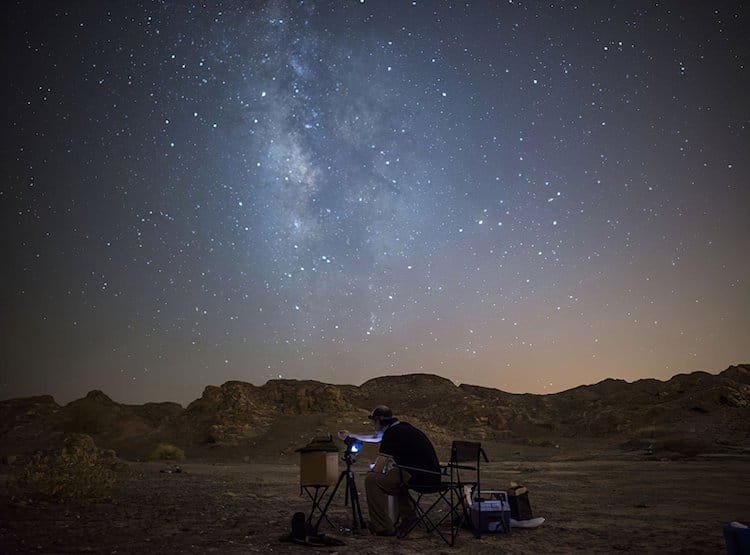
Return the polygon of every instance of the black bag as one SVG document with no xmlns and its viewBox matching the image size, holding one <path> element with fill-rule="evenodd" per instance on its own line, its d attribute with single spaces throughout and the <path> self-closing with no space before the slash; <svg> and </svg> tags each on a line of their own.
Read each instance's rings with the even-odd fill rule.
<svg viewBox="0 0 750 555">
<path fill-rule="evenodd" d="M 313 526 L 306 521 L 305 513 L 301 512 L 295 512 L 292 518 L 291 525 L 291 537 L 292 541 L 304 543 L 307 537 L 315 535 L 316 531 Z"/>
<path fill-rule="evenodd" d="M 534 518 L 529 500 L 527 488 L 512 481 L 508 494 L 509 495 L 508 500 L 510 506 L 511 516 L 512 519 L 518 521 L 530 520 Z"/>
<path fill-rule="evenodd" d="M 338 546 L 345 545 L 344 542 L 335 538 L 329 537 L 324 534 L 318 534 L 316 528 L 306 521 L 305 513 L 301 512 L 297 512 L 293 515 L 291 523 L 292 531 L 289 538 L 292 542 L 304 545 L 315 546 Z"/>
</svg>

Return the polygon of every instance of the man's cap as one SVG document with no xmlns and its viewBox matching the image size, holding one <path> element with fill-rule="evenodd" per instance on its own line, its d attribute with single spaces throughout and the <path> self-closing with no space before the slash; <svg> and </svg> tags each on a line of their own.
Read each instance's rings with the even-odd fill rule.
<svg viewBox="0 0 750 555">
<path fill-rule="evenodd" d="M 369 419 L 373 420 L 379 417 L 388 418 L 392 418 L 393 416 L 392 410 L 387 406 L 383 405 L 379 405 L 373 409 L 370 415 L 369 414 Z"/>
</svg>

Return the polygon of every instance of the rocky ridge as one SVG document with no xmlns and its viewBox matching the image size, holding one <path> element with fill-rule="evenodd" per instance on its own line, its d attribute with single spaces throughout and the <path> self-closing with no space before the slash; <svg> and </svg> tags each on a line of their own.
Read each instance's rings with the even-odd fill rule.
<svg viewBox="0 0 750 555">
<path fill-rule="evenodd" d="M 646 379 L 630 383 L 611 379 L 549 395 L 513 394 L 490 388 L 463 384 L 457 386 L 445 378 L 424 373 L 373 378 L 359 386 L 327 384 L 308 380 L 271 380 L 261 387 L 237 380 L 206 387 L 201 397 L 184 408 L 175 403 L 118 404 L 99 390 L 61 407 L 50 395 L 0 401 L 0 456 L 40 449 L 68 433 L 84 433 L 93 437 L 99 447 L 115 450 L 123 458 L 144 458 L 159 442 L 171 442 L 200 457 L 261 459 L 288 456 L 312 435 L 343 428 L 367 427 L 366 413 L 376 404 L 387 403 L 403 418 L 423 427 L 439 446 L 457 437 L 512 444 L 554 446 L 589 443 L 615 448 L 622 452 L 668 450 L 689 454 L 711 452 L 734 453 L 750 452 L 750 364 L 730 367 L 717 375 L 701 372 L 677 375 L 666 381 Z"/>
</svg>

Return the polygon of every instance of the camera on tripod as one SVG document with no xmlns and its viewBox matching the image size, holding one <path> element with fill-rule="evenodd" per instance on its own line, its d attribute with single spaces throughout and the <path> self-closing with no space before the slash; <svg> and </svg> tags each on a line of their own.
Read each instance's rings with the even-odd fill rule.
<svg viewBox="0 0 750 555">
<path fill-rule="evenodd" d="M 355 438 L 351 436 L 347 436 L 344 440 L 346 447 L 344 454 L 342 458 L 348 463 L 351 464 L 355 462 L 357 455 L 361 449 L 362 445 L 362 442 Z"/>
</svg>

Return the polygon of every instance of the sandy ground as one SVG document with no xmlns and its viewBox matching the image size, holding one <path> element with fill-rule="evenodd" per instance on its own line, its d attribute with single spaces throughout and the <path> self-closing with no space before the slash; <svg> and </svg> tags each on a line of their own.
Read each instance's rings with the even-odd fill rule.
<svg viewBox="0 0 750 555">
<path fill-rule="evenodd" d="M 0 492 L 0 548 L 4 553 L 25 552 L 64 553 L 76 552 L 115 553 L 247 553 L 252 552 L 303 553 L 414 554 L 429 553 L 609 553 L 619 551 L 658 553 L 723 553 L 722 525 L 732 520 L 750 520 L 750 462 L 746 459 L 710 459 L 685 461 L 605 461 L 489 463 L 483 467 L 483 484 L 499 488 L 514 479 L 528 486 L 535 515 L 547 518 L 546 524 L 535 530 L 514 530 L 509 535 L 485 535 L 479 539 L 462 530 L 453 549 L 448 547 L 437 537 L 418 529 L 406 539 L 376 537 L 366 533 L 354 534 L 342 529 L 351 525 L 351 510 L 344 506 L 341 491 L 330 507 L 330 518 L 337 529 L 323 523 L 320 531 L 345 541 L 345 547 L 313 548 L 280 541 L 289 531 L 293 512 L 310 510 L 310 502 L 300 494 L 297 465 L 182 463 L 182 473 L 164 473 L 171 466 L 164 463 L 129 463 L 111 500 L 87 506 L 62 506 L 10 500 L 4 487 Z M 357 478 L 364 514 L 368 518 L 362 476 Z"/>
</svg>

